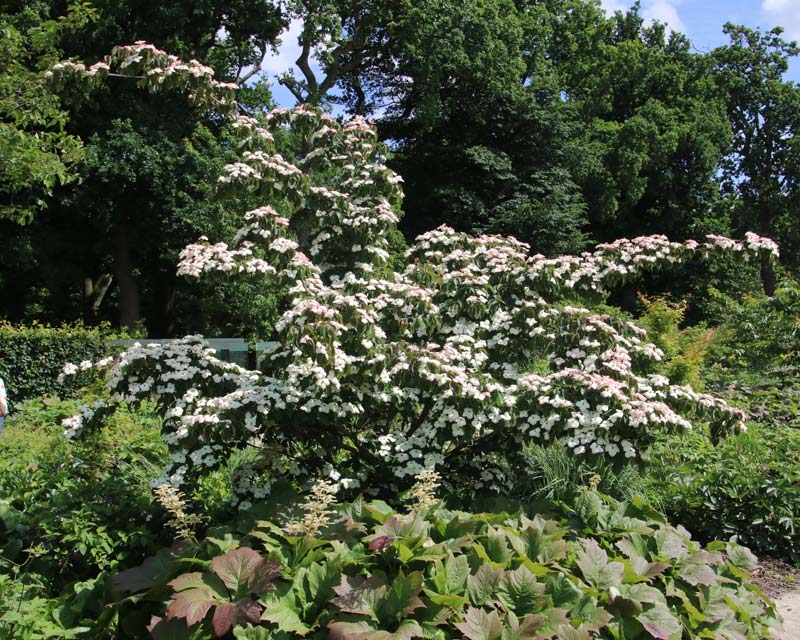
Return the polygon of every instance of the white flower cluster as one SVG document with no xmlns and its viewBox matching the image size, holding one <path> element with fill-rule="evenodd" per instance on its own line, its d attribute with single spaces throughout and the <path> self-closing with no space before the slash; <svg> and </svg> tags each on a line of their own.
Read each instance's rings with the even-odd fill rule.
<svg viewBox="0 0 800 640">
<path fill-rule="evenodd" d="M 55 64 L 45 74 L 47 78 L 59 84 L 73 79 L 100 82 L 113 75 L 135 78 L 141 87 L 151 91 L 173 90 L 187 94 L 191 104 L 225 113 L 235 113 L 237 108 L 235 98 L 239 86 L 234 83 L 221 82 L 214 79 L 214 69 L 195 60 L 186 62 L 143 41 L 138 41 L 131 45 L 115 47 L 105 61 L 96 63 L 88 67 L 81 63 L 66 61 Z"/>
<path fill-rule="evenodd" d="M 711 236 L 704 242 L 673 243 L 660 236 L 621 240 L 580 255 L 550 259 L 530 254 L 529 247 L 511 238 L 492 236 L 471 237 L 444 226 L 420 236 L 407 253 L 403 270 L 390 269 L 389 245 L 402 195 L 399 178 L 382 164 L 383 153 L 372 127 L 361 118 L 343 126 L 311 109 L 275 110 L 262 122 L 238 118 L 235 129 L 248 141 L 240 162 L 226 167 L 225 180 L 231 187 L 257 185 L 273 205 L 249 211 L 231 246 L 203 240 L 184 249 L 178 273 L 194 277 L 213 272 L 279 280 L 292 298 L 276 327 L 280 342 L 257 372 L 219 361 L 198 336 L 168 345 L 135 346 L 114 362 L 109 380 L 113 402 L 136 402 L 155 396 L 165 411 L 164 437 L 173 454 L 163 480 L 177 486 L 192 481 L 221 462 L 232 447 L 257 446 L 268 450 L 272 475 L 288 474 L 303 480 L 326 476 L 343 487 L 396 488 L 427 469 L 440 471 L 448 482 L 501 489 L 509 476 L 507 462 L 529 442 L 563 440 L 575 454 L 622 460 L 640 456 L 659 429 L 689 429 L 692 415 L 713 422 L 722 431 L 744 428 L 745 414 L 717 399 L 674 384 L 651 372 L 662 355 L 636 324 L 565 303 L 583 297 L 588 306 L 605 288 L 653 269 L 717 251 L 778 255 L 774 242 L 749 234 L 744 243 Z M 303 138 L 305 155 L 292 160 L 276 155 L 273 139 L 286 126 Z M 244 501 L 270 492 L 255 472 L 242 472 L 237 488 Z M 65 422 L 68 435 L 77 436 L 92 420 L 88 413 Z M 64 374 L 77 374 L 80 367 L 66 367 Z"/>
</svg>

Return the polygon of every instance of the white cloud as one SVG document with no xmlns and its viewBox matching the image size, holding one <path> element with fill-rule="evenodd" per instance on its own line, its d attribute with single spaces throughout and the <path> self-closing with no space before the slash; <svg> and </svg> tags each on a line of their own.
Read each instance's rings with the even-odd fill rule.
<svg viewBox="0 0 800 640">
<path fill-rule="evenodd" d="M 761 8 L 764 19 L 769 23 L 768 27 L 777 26 L 784 26 L 786 38 L 800 40 L 800 0 L 762 0 Z"/>
<path fill-rule="evenodd" d="M 667 24 L 673 31 L 686 33 L 686 26 L 680 17 L 678 12 L 677 5 L 680 2 L 665 0 L 655 0 L 657 1 L 647 3 L 643 8 L 642 14 L 647 22 L 658 21 Z"/>
<path fill-rule="evenodd" d="M 659 21 L 667 24 L 672 30 L 686 33 L 686 26 L 680 16 L 678 10 L 678 6 L 684 0 L 644 0 L 641 11 L 642 16 L 648 24 L 654 21 Z M 602 0 L 601 4 L 603 9 L 610 15 L 617 11 L 627 11 L 633 4 L 633 0 Z M 798 0 L 790 0 L 796 3 Z M 764 0 L 767 2 L 775 0 Z"/>
<path fill-rule="evenodd" d="M 294 67 L 296 59 L 299 57 L 301 50 L 298 40 L 303 28 L 303 21 L 296 19 L 291 21 L 287 30 L 281 34 L 281 44 L 275 53 L 266 57 L 262 65 L 262 71 L 272 76 L 279 75 Z"/>
</svg>

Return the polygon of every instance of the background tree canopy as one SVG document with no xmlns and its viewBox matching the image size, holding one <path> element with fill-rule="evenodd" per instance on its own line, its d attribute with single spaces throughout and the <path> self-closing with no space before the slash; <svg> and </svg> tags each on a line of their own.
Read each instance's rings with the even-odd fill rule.
<svg viewBox="0 0 800 640">
<path fill-rule="evenodd" d="M 800 89 L 782 77 L 798 47 L 784 40 L 780 28 L 765 33 L 725 24 L 730 43 L 706 54 L 695 51 L 687 37 L 643 19 L 638 5 L 609 17 L 594 0 L 363 0 L 355 3 L 332 0 L 248 0 L 171 3 L 98 0 L 82 4 L 41 0 L 0 3 L 0 143 L 3 147 L 0 181 L 1 289 L 0 317 L 13 321 L 106 321 L 161 337 L 196 331 L 268 337 L 276 301 L 260 294 L 253 311 L 253 292 L 243 288 L 208 295 L 176 279 L 173 268 L 179 248 L 201 235 L 221 235 L 234 228 L 233 205 L 218 196 L 214 176 L 232 154 L 231 141 L 215 114 L 186 107 L 185 95 L 146 95 L 130 79 L 112 78 L 104 88 L 52 90 L 42 72 L 63 56 L 92 64 L 117 44 L 144 39 L 174 54 L 213 66 L 218 78 L 243 83 L 242 109 L 256 115 L 273 106 L 269 84 L 259 72 L 263 57 L 298 28 L 300 53 L 294 68 L 279 79 L 298 100 L 331 109 L 343 118 L 361 113 L 377 122 L 380 137 L 391 149 L 390 165 L 406 180 L 402 229 L 408 240 L 445 222 L 463 232 L 512 234 L 547 256 L 580 251 L 594 241 L 659 232 L 679 240 L 711 233 L 739 235 L 749 228 L 777 239 L 784 248 L 784 268 L 796 269 L 799 243 L 797 216 L 800 163 L 794 132 L 800 116 Z M 653 290 L 683 291 L 687 278 L 650 282 Z M 761 275 L 765 292 L 772 293 L 778 275 L 765 263 Z"/>
</svg>

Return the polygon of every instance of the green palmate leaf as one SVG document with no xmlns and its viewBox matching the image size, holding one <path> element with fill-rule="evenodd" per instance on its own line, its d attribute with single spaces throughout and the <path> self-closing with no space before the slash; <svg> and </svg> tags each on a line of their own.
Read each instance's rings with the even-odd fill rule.
<svg viewBox="0 0 800 640">
<path fill-rule="evenodd" d="M 488 612 L 481 608 L 469 608 L 464 618 L 464 622 L 453 624 L 464 636 L 470 640 L 497 640 L 501 639 L 503 626 L 499 616 L 496 610 Z"/>
<path fill-rule="evenodd" d="M 507 543 L 507 536 L 503 530 L 495 527 L 489 527 L 487 535 L 483 545 L 490 560 L 499 564 L 506 564 L 513 557 L 513 553 Z"/>
<path fill-rule="evenodd" d="M 620 562 L 609 562 L 607 554 L 598 544 L 595 540 L 589 539 L 581 540 L 582 549 L 577 555 L 576 563 L 580 569 L 585 580 L 594 587 L 602 591 L 621 584 L 624 568 L 624 564 Z"/>
<path fill-rule="evenodd" d="M 119 573 L 112 580 L 112 586 L 116 591 L 124 593 L 133 593 L 150 588 L 170 575 L 175 569 L 176 561 L 186 553 L 190 546 L 188 542 L 181 541 L 168 548 L 159 550 L 155 556 L 147 559 L 140 565 Z"/>
<path fill-rule="evenodd" d="M 708 586 L 714 586 L 719 584 L 719 577 L 711 566 L 707 563 L 709 558 L 707 552 L 698 552 L 686 561 L 681 567 L 678 574 L 681 578 L 693 586 L 701 585 Z"/>
<path fill-rule="evenodd" d="M 280 563 L 264 558 L 256 551 L 246 546 L 228 551 L 222 556 L 218 556 L 212 559 L 211 564 L 212 569 L 232 592 L 239 594 L 261 593 L 274 588 L 273 581 L 280 573 L 281 567 Z"/>
<path fill-rule="evenodd" d="M 398 626 L 396 630 L 390 631 L 380 629 L 370 632 L 363 636 L 363 640 L 410 640 L 413 638 L 420 638 L 424 636 L 424 630 L 416 620 L 404 620 Z"/>
<path fill-rule="evenodd" d="M 541 637 L 538 632 L 545 625 L 546 619 L 541 615 L 530 615 L 520 620 L 513 612 L 509 612 L 506 618 L 504 627 L 502 633 L 502 640 L 535 640 Z"/>
<path fill-rule="evenodd" d="M 594 598 L 586 594 L 577 606 L 570 611 L 570 619 L 580 623 L 591 631 L 598 631 L 607 625 L 610 621 L 612 617 L 607 611 L 599 606 Z"/>
<path fill-rule="evenodd" d="M 340 584 L 333 589 L 338 596 L 331 600 L 341 611 L 369 616 L 376 620 L 378 619 L 378 611 L 380 604 L 387 592 L 387 586 L 384 578 L 377 576 L 373 576 L 367 579 L 361 576 L 350 576 L 342 575 Z"/>
<path fill-rule="evenodd" d="M 688 548 L 685 539 L 673 530 L 668 528 L 664 528 L 657 531 L 655 537 L 659 555 L 664 558 L 675 559 L 684 558 L 688 553 Z"/>
<path fill-rule="evenodd" d="M 758 559 L 748 548 L 728 542 L 726 550 L 731 563 L 737 568 L 748 573 L 752 573 L 758 565 Z"/>
<path fill-rule="evenodd" d="M 570 609 L 576 605 L 583 597 L 583 593 L 576 583 L 564 574 L 560 573 L 549 573 L 544 578 L 544 582 L 546 586 L 546 593 L 552 600 L 554 606 L 566 609 Z"/>
<path fill-rule="evenodd" d="M 278 586 L 275 592 L 265 594 L 259 602 L 265 607 L 260 619 L 276 624 L 279 630 L 302 636 L 307 634 L 311 629 L 301 619 L 302 612 L 297 606 L 293 585 L 285 583 Z"/>
<path fill-rule="evenodd" d="M 680 637 L 682 630 L 682 626 L 680 622 L 664 604 L 655 604 L 650 608 L 637 615 L 636 620 L 640 622 L 646 631 L 654 638 L 661 640 L 669 640 Z"/>
<path fill-rule="evenodd" d="M 387 615 L 391 617 L 404 617 L 408 615 L 416 609 L 421 608 L 425 606 L 419 597 L 424 580 L 422 572 L 415 572 L 405 576 L 401 571 L 392 583 L 391 588 L 388 593 L 385 604 L 385 610 Z"/>
<path fill-rule="evenodd" d="M 458 594 L 464 593 L 469 572 L 468 558 L 464 555 L 454 556 L 451 553 L 446 559 L 444 563 L 437 563 L 437 569 L 432 579 L 432 582 L 438 593 L 443 595 Z"/>
<path fill-rule="evenodd" d="M 216 576 L 211 574 L 189 573 L 180 576 L 168 584 L 176 591 L 167 609 L 167 619 L 184 618 L 187 625 L 191 626 L 203 620 L 211 607 L 218 603 L 224 603 L 228 601 L 228 593 L 224 585 Z"/>
<path fill-rule="evenodd" d="M 366 621 L 350 622 L 341 621 L 333 622 L 328 625 L 329 634 L 328 640 L 410 640 L 414 638 L 420 638 L 424 636 L 424 631 L 418 622 L 411 620 L 404 620 L 398 626 L 396 630 L 392 631 L 376 628 Z"/>
<path fill-rule="evenodd" d="M 463 596 L 452 594 L 439 594 L 425 590 L 425 592 L 432 602 L 443 607 L 447 607 L 456 611 L 459 612 L 469 603 L 469 600 Z"/>
<path fill-rule="evenodd" d="M 467 597 L 473 605 L 478 606 L 486 604 L 492 601 L 498 585 L 503 574 L 502 570 L 494 569 L 490 564 L 482 564 L 474 575 L 469 575 L 467 579 Z"/>
<path fill-rule="evenodd" d="M 341 575 L 341 567 L 338 561 L 327 559 L 324 564 L 315 562 L 309 565 L 304 571 L 303 589 L 301 591 L 303 595 L 302 601 L 304 605 L 309 604 L 320 605 L 327 602 L 335 595 L 334 588 L 340 583 Z"/>
<path fill-rule="evenodd" d="M 547 605 L 548 597 L 545 593 L 545 584 L 539 583 L 535 575 L 522 564 L 517 570 L 505 572 L 499 582 L 496 593 L 499 600 L 504 606 L 519 616 L 525 616 L 536 612 L 542 609 Z"/>
<path fill-rule="evenodd" d="M 582 625 L 576 628 L 568 624 L 564 624 L 557 630 L 556 637 L 560 640 L 591 640 L 591 636 L 589 631 L 586 627 Z"/>
<path fill-rule="evenodd" d="M 234 638 L 237 640 L 291 640 L 291 638 L 288 634 L 280 633 L 276 633 L 272 630 L 267 629 L 263 627 L 236 627 L 233 631 Z"/>
<path fill-rule="evenodd" d="M 630 564 L 636 576 L 636 581 L 648 581 L 669 569 L 671 565 L 663 562 L 648 562 L 645 558 L 638 556 L 630 558 Z M 626 580 L 629 574 L 626 571 Z"/>
</svg>

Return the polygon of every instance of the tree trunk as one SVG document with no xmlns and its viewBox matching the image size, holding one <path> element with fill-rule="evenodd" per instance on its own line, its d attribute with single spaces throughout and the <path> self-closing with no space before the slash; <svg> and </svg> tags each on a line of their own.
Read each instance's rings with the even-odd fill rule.
<svg viewBox="0 0 800 640">
<path fill-rule="evenodd" d="M 83 280 L 82 307 L 83 305 L 83 321 L 84 325 L 89 326 L 94 324 L 94 315 L 93 311 L 94 295 L 94 286 L 93 279 L 89 276 L 85 276 Z"/>
<path fill-rule="evenodd" d="M 141 318 L 140 311 L 140 298 L 138 284 L 132 273 L 132 267 L 129 224 L 127 219 L 122 218 L 116 224 L 113 231 L 114 263 L 114 275 L 118 283 L 119 297 L 120 327 L 133 331 Z"/>
<path fill-rule="evenodd" d="M 158 273 L 158 325 L 156 328 L 157 337 L 164 338 L 175 338 L 177 325 L 176 318 L 176 292 L 175 273 L 174 268 L 162 267 Z"/>
</svg>

